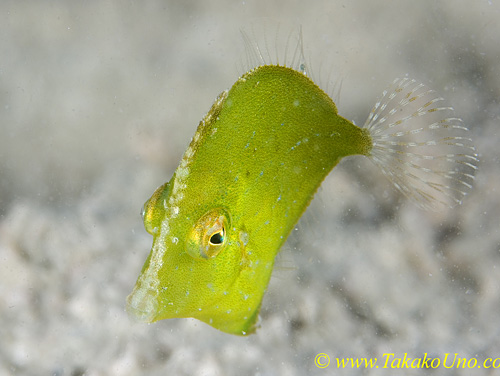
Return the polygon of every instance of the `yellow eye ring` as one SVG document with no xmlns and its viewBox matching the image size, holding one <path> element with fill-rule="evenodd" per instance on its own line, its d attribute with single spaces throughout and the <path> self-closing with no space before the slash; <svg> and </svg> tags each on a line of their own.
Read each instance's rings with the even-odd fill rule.
<svg viewBox="0 0 500 376">
<path fill-rule="evenodd" d="M 225 210 L 220 208 L 216 208 L 209 211 L 200 218 L 193 227 L 187 239 L 186 248 L 187 253 L 194 258 L 199 259 L 209 259 L 218 255 L 221 251 L 225 249 L 228 242 L 227 231 L 230 224 L 229 216 Z"/>
</svg>

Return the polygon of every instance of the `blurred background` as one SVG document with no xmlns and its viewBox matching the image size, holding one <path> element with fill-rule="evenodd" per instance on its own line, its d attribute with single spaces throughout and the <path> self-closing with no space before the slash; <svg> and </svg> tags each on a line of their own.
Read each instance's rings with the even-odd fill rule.
<svg viewBox="0 0 500 376">
<path fill-rule="evenodd" d="M 337 368 L 335 358 L 382 358 L 388 352 L 396 356 L 444 358 L 446 354 L 479 361 L 500 358 L 500 194 L 498 123 L 500 119 L 500 6 L 497 1 L 476 0 L 410 1 L 249 1 L 1 1 L 0 8 L 0 375 L 303 375 L 346 374 L 350 375 L 429 374 L 427 369 Z M 449 101 L 471 131 L 481 161 L 473 191 L 461 207 L 438 213 L 422 212 L 394 190 L 374 165 L 360 158 L 347 159 L 332 171 L 280 254 L 261 311 L 261 328 L 253 335 L 243 338 L 227 335 L 193 319 L 172 319 L 149 325 L 132 322 L 123 309 L 151 247 L 152 239 L 144 230 L 139 212 L 156 187 L 170 179 L 200 120 L 220 92 L 231 86 L 240 74 L 246 50 L 239 30 L 255 30 L 273 41 L 277 27 L 285 36 L 301 25 L 306 57 L 321 86 L 332 92 L 341 115 L 362 125 L 381 92 L 397 77 L 408 75 L 429 85 Z M 493 375 L 494 369 L 447 369 L 441 366 L 432 371 L 434 375 Z M 318 353 L 328 353 L 332 361 L 327 369 L 318 369 L 313 361 Z M 280 53 L 287 47 L 268 44 Z"/>
</svg>

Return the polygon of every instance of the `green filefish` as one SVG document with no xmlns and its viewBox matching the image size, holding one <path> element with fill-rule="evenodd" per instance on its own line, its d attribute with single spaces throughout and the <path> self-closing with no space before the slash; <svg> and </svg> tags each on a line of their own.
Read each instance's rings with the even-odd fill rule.
<svg viewBox="0 0 500 376">
<path fill-rule="evenodd" d="M 471 189 L 478 159 L 467 129 L 444 100 L 422 84 L 408 78 L 397 79 L 385 90 L 362 128 L 340 116 L 332 99 L 309 78 L 303 64 L 295 69 L 285 64 L 264 64 L 251 69 L 240 77 L 229 90 L 223 91 L 200 123 L 171 180 L 159 187 L 144 205 L 142 214 L 145 228 L 153 237 L 153 244 L 132 293 L 127 297 L 127 311 L 142 321 L 151 323 L 161 319 L 194 317 L 226 333 L 245 335 L 255 332 L 262 299 L 269 282 L 276 256 L 323 180 L 342 158 L 353 155 L 362 155 L 372 160 L 401 192 L 422 208 L 431 209 L 458 204 Z"/>
</svg>

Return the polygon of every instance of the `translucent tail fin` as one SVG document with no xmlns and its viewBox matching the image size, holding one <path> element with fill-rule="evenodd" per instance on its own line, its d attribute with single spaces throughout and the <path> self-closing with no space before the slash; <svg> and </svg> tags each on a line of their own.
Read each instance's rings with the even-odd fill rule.
<svg viewBox="0 0 500 376">
<path fill-rule="evenodd" d="M 476 152 L 472 142 L 468 135 L 468 130 L 455 115 L 453 108 L 445 106 L 441 97 L 437 96 L 435 92 L 414 80 L 404 78 L 394 80 L 390 87 L 384 91 L 381 99 L 373 108 L 364 126 L 370 132 L 373 142 L 373 146 L 370 156 L 371 160 L 381 168 L 383 172 L 402 193 L 424 209 L 435 210 L 460 204 L 466 194 L 471 190 L 478 161 Z"/>
</svg>

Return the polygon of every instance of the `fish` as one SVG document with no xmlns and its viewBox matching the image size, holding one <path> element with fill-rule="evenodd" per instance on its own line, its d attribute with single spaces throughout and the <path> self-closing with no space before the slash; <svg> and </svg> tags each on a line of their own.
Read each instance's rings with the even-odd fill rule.
<svg viewBox="0 0 500 376">
<path fill-rule="evenodd" d="M 146 231 L 153 236 L 153 245 L 131 294 L 127 298 L 126 308 L 130 315 L 143 322 L 149 323 L 170 318 L 195 318 L 225 333 L 244 336 L 257 332 L 262 299 L 269 283 L 277 254 L 325 178 L 343 158 L 356 155 L 367 157 L 377 165 L 399 191 L 420 207 L 427 210 L 439 210 L 459 204 L 471 190 L 479 159 L 467 128 L 444 99 L 423 84 L 407 77 L 395 79 L 376 103 L 362 128 L 339 115 L 336 104 L 309 76 L 307 66 L 303 62 L 299 64 L 261 63 L 240 76 L 230 89 L 222 91 L 200 123 L 171 179 L 157 189 L 143 207 L 142 215 Z"/>
</svg>

